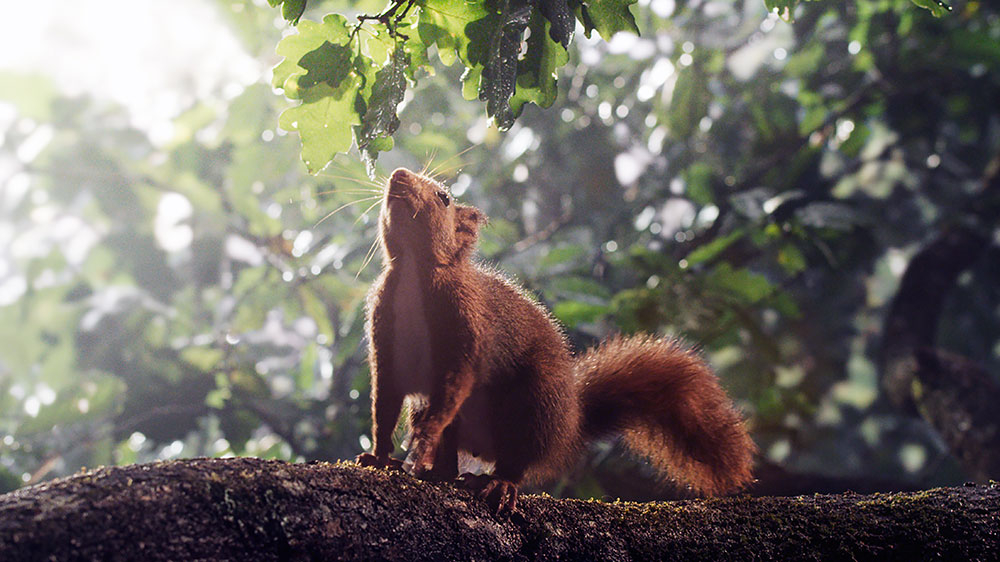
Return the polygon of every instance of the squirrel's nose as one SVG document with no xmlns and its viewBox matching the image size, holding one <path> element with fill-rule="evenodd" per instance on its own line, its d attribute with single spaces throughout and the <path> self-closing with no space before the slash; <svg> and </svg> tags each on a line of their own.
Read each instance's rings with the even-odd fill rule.
<svg viewBox="0 0 1000 562">
<path fill-rule="evenodd" d="M 409 183 L 410 178 L 414 175 L 412 172 L 404 168 L 398 168 L 393 171 L 390 177 L 390 183 Z"/>
</svg>

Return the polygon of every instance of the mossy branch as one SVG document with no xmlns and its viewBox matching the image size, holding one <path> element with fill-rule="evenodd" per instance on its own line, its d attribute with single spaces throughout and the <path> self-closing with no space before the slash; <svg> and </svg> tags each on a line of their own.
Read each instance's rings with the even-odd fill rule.
<svg viewBox="0 0 1000 562">
<path fill-rule="evenodd" d="M 915 493 L 764 498 L 738 497 L 643 504 L 569 500 L 527 495 L 519 502 L 520 515 L 501 519 L 490 514 L 485 505 L 450 485 L 424 483 L 403 474 L 364 469 L 348 464 L 298 464 L 241 458 L 185 460 L 99 469 L 0 496 L 0 560 L 84 559 L 121 560 L 263 560 L 286 559 L 486 560 L 581 559 L 595 560 L 902 559 L 1000 559 L 1000 486 L 944 488 Z"/>
</svg>

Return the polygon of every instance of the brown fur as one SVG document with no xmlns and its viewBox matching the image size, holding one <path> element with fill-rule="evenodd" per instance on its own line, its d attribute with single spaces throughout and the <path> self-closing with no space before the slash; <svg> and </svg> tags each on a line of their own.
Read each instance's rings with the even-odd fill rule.
<svg viewBox="0 0 1000 562">
<path fill-rule="evenodd" d="M 484 217 L 478 209 L 453 202 L 442 186 L 430 179 L 399 168 L 392 174 L 380 214 L 380 234 L 384 252 L 383 271 L 369 294 L 368 319 L 373 395 L 373 454 L 359 455 L 359 463 L 376 466 L 391 466 L 392 434 L 405 397 L 422 397 L 412 402 L 410 458 L 415 475 L 448 480 L 457 476 L 457 454 L 460 449 L 496 465 L 492 476 L 474 485 L 501 508 L 512 508 L 518 483 L 555 477 L 577 458 L 585 442 L 621 431 L 630 447 L 649 458 L 660 471 L 710 495 L 732 490 L 749 482 L 754 445 L 740 418 L 709 368 L 698 356 L 670 341 L 645 336 L 613 339 L 575 359 L 562 333 L 546 311 L 505 278 L 474 263 L 470 258 Z"/>
</svg>

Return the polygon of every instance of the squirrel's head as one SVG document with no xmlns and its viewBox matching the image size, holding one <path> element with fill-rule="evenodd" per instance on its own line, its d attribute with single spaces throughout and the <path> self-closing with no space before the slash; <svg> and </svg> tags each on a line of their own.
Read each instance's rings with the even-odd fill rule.
<svg viewBox="0 0 1000 562">
<path fill-rule="evenodd" d="M 456 203 L 446 188 L 436 181 L 400 167 L 391 174 L 382 203 L 380 218 L 381 239 L 389 258 L 411 253 L 440 265 L 456 263 L 467 258 L 475 246 L 480 226 L 486 221 L 485 215 L 476 207 Z"/>
</svg>

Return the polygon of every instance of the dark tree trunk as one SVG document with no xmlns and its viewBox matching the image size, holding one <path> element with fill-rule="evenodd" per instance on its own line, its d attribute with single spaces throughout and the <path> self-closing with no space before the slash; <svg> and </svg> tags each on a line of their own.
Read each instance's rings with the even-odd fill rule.
<svg viewBox="0 0 1000 562">
<path fill-rule="evenodd" d="M 242 458 L 238 459 L 199 459 L 100 469 L 0 496 L 0 560 L 331 560 L 502 560 L 567 559 L 576 560 L 925 559 L 1000 560 L 1000 489 L 996 485 L 938 489 L 915 493 L 764 498 L 739 497 L 649 504 L 609 503 L 524 496 L 514 518 L 491 516 L 484 504 L 447 484 L 428 484 L 407 476 L 341 464 L 298 464 Z"/>
<path fill-rule="evenodd" d="M 981 482 L 1000 477 L 1000 418 L 995 411 L 1000 392 L 997 380 L 975 361 L 936 348 L 936 336 L 945 302 L 961 274 L 990 252 L 995 243 L 994 231 L 1000 224 L 1000 152 L 986 166 L 978 193 L 966 210 L 970 218 L 969 223 L 948 226 L 916 254 L 908 265 L 885 320 L 881 349 L 880 366 L 883 388 L 890 401 L 904 412 L 923 417 L 937 432 L 971 477 Z"/>
</svg>

